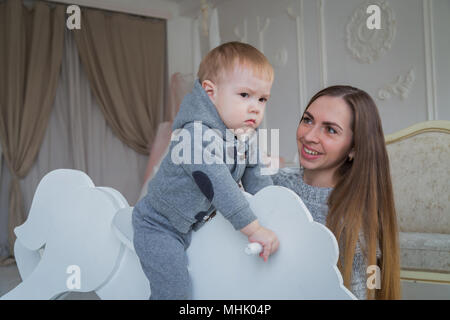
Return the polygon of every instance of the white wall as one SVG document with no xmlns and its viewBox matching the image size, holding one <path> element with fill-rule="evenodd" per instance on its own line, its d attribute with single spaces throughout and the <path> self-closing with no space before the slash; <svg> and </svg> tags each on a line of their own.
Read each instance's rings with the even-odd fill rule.
<svg viewBox="0 0 450 320">
<path fill-rule="evenodd" d="M 381 7 L 381 30 L 367 30 L 366 20 L 369 15 L 365 11 L 369 2 L 358 0 L 229 0 L 218 2 L 220 30 L 222 42 L 238 40 L 245 41 L 262 50 L 275 66 L 275 80 L 266 115 L 267 127 L 280 129 L 280 154 L 290 161 L 296 153 L 295 130 L 306 103 L 313 94 L 323 87 L 335 84 L 350 84 L 366 91 L 376 100 L 386 135 L 421 121 L 432 120 L 450 120 L 450 0 L 410 0 L 370 1 L 370 5 L 377 4 Z M 374 50 L 374 61 L 362 62 L 353 55 L 347 40 L 347 31 L 358 39 L 353 46 L 364 50 L 373 46 L 384 50 Z M 387 92 L 394 89 L 403 90 L 403 97 L 391 92 L 390 97 L 381 100 L 382 88 Z M 260 31 L 267 17 L 270 23 L 261 35 Z M 361 11 L 361 16 L 353 15 L 359 7 Z M 360 23 L 351 23 L 352 17 Z M 177 38 L 186 42 L 181 34 Z M 287 57 L 284 65 L 282 57 Z M 259 16 L 260 30 L 257 24 Z"/>
<path fill-rule="evenodd" d="M 450 0 L 375 0 L 371 1 L 357 0 L 208 0 L 209 4 L 216 5 L 219 11 L 220 34 L 222 42 L 238 40 L 250 43 L 264 52 L 275 67 L 275 80 L 266 115 L 267 128 L 280 128 L 280 154 L 290 161 L 296 153 L 295 130 L 305 105 L 311 96 L 323 87 L 335 84 L 349 84 L 367 91 L 376 100 L 386 135 L 424 120 L 450 120 Z M 200 17 L 200 0 L 135 0 L 131 1 L 113 0 L 59 0 L 59 1 L 168 19 L 168 68 L 169 76 L 176 72 L 187 74 L 196 74 L 192 45 L 193 33 L 193 20 Z M 353 46 L 362 50 L 372 47 L 385 49 L 377 51 L 381 54 L 369 62 L 361 62 L 353 54 L 347 38 L 348 33 L 360 38 Z M 369 15 L 364 12 L 369 3 L 381 6 L 382 30 L 367 30 L 365 20 Z M 208 50 L 207 39 L 200 33 L 201 52 L 204 56 Z M 385 93 L 391 90 L 403 90 L 403 97 L 391 92 L 389 97 L 381 100 L 382 88 Z M 359 23 L 351 24 L 352 19 L 356 19 Z M 354 12 L 361 10 L 359 18 Z M 263 28 L 267 20 L 267 28 Z"/>
<path fill-rule="evenodd" d="M 435 56 L 436 84 L 438 115 L 438 119 L 450 120 L 450 38 L 450 0 L 433 0 L 433 22 L 435 41 L 434 40 Z"/>
<path fill-rule="evenodd" d="M 193 20 L 187 17 L 177 16 L 167 21 L 167 28 L 168 60 L 168 71 L 169 77 L 174 73 L 179 72 L 183 74 L 189 74 L 194 73 L 193 60 L 193 49 L 192 45 L 193 31 Z"/>
</svg>

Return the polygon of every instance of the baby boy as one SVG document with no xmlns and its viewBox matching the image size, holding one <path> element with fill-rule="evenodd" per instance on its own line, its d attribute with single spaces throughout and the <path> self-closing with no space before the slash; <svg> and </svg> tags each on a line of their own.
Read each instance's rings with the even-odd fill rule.
<svg viewBox="0 0 450 320">
<path fill-rule="evenodd" d="M 240 180 L 246 192 L 253 194 L 272 183 L 270 176 L 261 174 L 262 165 L 259 160 L 250 162 L 248 142 L 242 143 L 242 138 L 255 133 L 262 120 L 273 82 L 273 68 L 262 53 L 250 45 L 237 42 L 223 44 L 209 52 L 200 65 L 196 82 L 191 93 L 184 98 L 172 127 L 174 131 L 170 147 L 157 172 L 148 185 L 148 194 L 135 205 L 133 212 L 134 246 L 142 267 L 150 283 L 152 299 L 191 299 L 191 289 L 186 252 L 191 240 L 192 231 L 197 230 L 213 217 L 217 210 L 238 230 L 248 237 L 249 242 L 259 242 L 263 247 L 262 257 L 266 262 L 269 255 L 276 251 L 279 245 L 278 239 L 272 231 L 260 225 L 238 185 Z M 208 138 L 202 137 L 203 133 L 208 133 Z M 188 148 L 180 149 L 180 145 Z"/>
</svg>

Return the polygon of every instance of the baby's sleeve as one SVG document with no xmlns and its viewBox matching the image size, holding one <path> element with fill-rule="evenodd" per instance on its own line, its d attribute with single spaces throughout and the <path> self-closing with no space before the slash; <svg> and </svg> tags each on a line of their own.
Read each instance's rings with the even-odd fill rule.
<svg viewBox="0 0 450 320">
<path fill-rule="evenodd" d="M 221 153 L 217 154 L 212 150 L 221 150 L 222 146 L 215 149 L 211 147 L 210 141 L 199 143 L 193 139 L 191 145 L 191 155 L 198 153 L 203 154 L 203 157 L 208 158 L 208 162 L 204 161 L 185 163 L 180 163 L 185 172 L 192 178 L 194 182 L 205 196 L 211 203 L 233 226 L 237 230 L 241 229 L 257 219 L 244 195 L 236 182 L 232 176 L 228 167 L 224 162 Z M 188 125 L 183 128 L 189 131 L 192 137 L 194 137 L 193 126 Z M 206 126 L 202 130 L 209 130 Z"/>
<path fill-rule="evenodd" d="M 263 166 L 259 163 L 254 166 L 247 166 L 243 176 L 241 180 L 245 191 L 253 195 L 257 193 L 260 190 L 268 186 L 274 185 L 270 175 L 264 175 L 262 170 Z"/>
<path fill-rule="evenodd" d="M 255 134 L 249 142 L 246 168 L 241 180 L 243 186 L 245 191 L 253 195 L 265 187 L 273 185 L 272 179 L 270 174 L 272 174 L 268 167 L 262 163 L 262 154 L 260 154 Z"/>
</svg>

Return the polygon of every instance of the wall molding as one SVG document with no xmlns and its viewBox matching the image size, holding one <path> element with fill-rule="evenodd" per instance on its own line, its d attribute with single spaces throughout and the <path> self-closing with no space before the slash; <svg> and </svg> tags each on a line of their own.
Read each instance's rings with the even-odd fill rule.
<svg viewBox="0 0 450 320">
<path fill-rule="evenodd" d="M 258 35 L 258 41 L 259 49 L 264 55 L 264 34 L 270 23 L 270 19 L 266 17 L 267 18 L 263 19 L 264 23 L 262 23 L 262 19 L 259 15 L 258 17 L 257 15 L 256 20 Z M 262 128 L 263 128 L 267 129 L 267 116 L 264 116 L 262 124 Z"/>
<path fill-rule="evenodd" d="M 318 17 L 317 17 L 319 36 L 319 43 L 320 75 L 320 80 L 322 88 L 327 87 L 328 83 L 328 75 L 327 71 L 328 67 L 327 65 L 326 44 L 325 25 L 324 16 L 324 0 L 319 0 L 315 3 L 317 3 L 317 13 Z"/>
<path fill-rule="evenodd" d="M 275 67 L 283 67 L 287 64 L 288 58 L 288 52 L 286 48 L 286 47 L 282 46 L 284 47 L 279 48 L 275 54 L 273 63 Z"/>
<path fill-rule="evenodd" d="M 289 6 L 286 11 L 289 17 L 296 22 L 297 48 L 298 82 L 298 86 L 299 110 L 302 114 L 307 102 L 306 101 L 307 90 L 306 87 L 306 71 L 304 35 L 303 29 L 304 31 L 303 6 L 303 0 L 298 0 L 299 8 L 299 15 L 295 14 L 293 9 Z"/>
<path fill-rule="evenodd" d="M 247 19 L 248 18 L 244 18 L 243 25 L 243 33 L 242 35 L 240 31 L 238 25 L 234 26 L 234 27 L 233 31 L 235 35 L 239 40 L 240 42 L 247 43 L 248 28 Z"/>
<path fill-rule="evenodd" d="M 424 29 L 425 51 L 426 86 L 427 106 L 427 110 L 428 120 L 438 120 L 438 115 L 436 103 L 437 102 L 436 91 L 436 74 L 435 69 L 434 46 L 433 14 L 432 0 L 423 0 L 423 7 Z"/>
<path fill-rule="evenodd" d="M 266 17 L 264 20 L 264 23 L 261 23 L 262 18 L 259 16 L 257 16 L 256 19 L 258 34 L 259 47 L 260 51 L 264 54 L 264 33 L 268 27 L 270 23 L 270 19 Z"/>
</svg>

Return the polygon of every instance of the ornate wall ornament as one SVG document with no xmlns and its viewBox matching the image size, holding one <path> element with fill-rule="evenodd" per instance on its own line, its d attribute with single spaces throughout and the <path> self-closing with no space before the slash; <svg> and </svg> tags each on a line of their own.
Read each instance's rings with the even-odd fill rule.
<svg viewBox="0 0 450 320">
<path fill-rule="evenodd" d="M 258 33 L 259 47 L 260 50 L 263 54 L 264 52 L 264 34 L 268 27 L 270 23 L 270 19 L 268 18 L 263 19 L 259 16 L 257 16 L 256 19 Z"/>
<path fill-rule="evenodd" d="M 286 48 L 284 47 L 282 47 L 275 53 L 273 65 L 276 67 L 284 67 L 286 64 L 288 60 L 288 52 Z"/>
<path fill-rule="evenodd" d="M 372 63 L 381 57 L 391 48 L 396 32 L 396 23 L 393 12 L 386 1 L 382 0 L 372 0 L 366 2 L 355 10 L 346 27 L 347 47 L 355 58 L 361 62 L 366 63 Z M 376 5 L 380 8 L 381 28 L 379 29 L 369 29 L 367 26 L 367 20 L 370 15 L 366 12 L 368 5 Z"/>
<path fill-rule="evenodd" d="M 239 40 L 241 42 L 247 43 L 247 18 L 245 18 L 243 22 L 244 27 L 243 28 L 243 34 L 241 34 L 241 33 L 238 26 L 236 25 L 233 30 L 235 35 Z"/>
<path fill-rule="evenodd" d="M 410 69 L 406 75 L 402 75 L 398 76 L 394 82 L 386 85 L 382 88 L 378 90 L 378 100 L 386 100 L 391 99 L 392 95 L 396 95 L 402 100 L 406 99 L 408 96 L 412 86 L 415 80 L 415 73 L 414 69 Z"/>
</svg>

